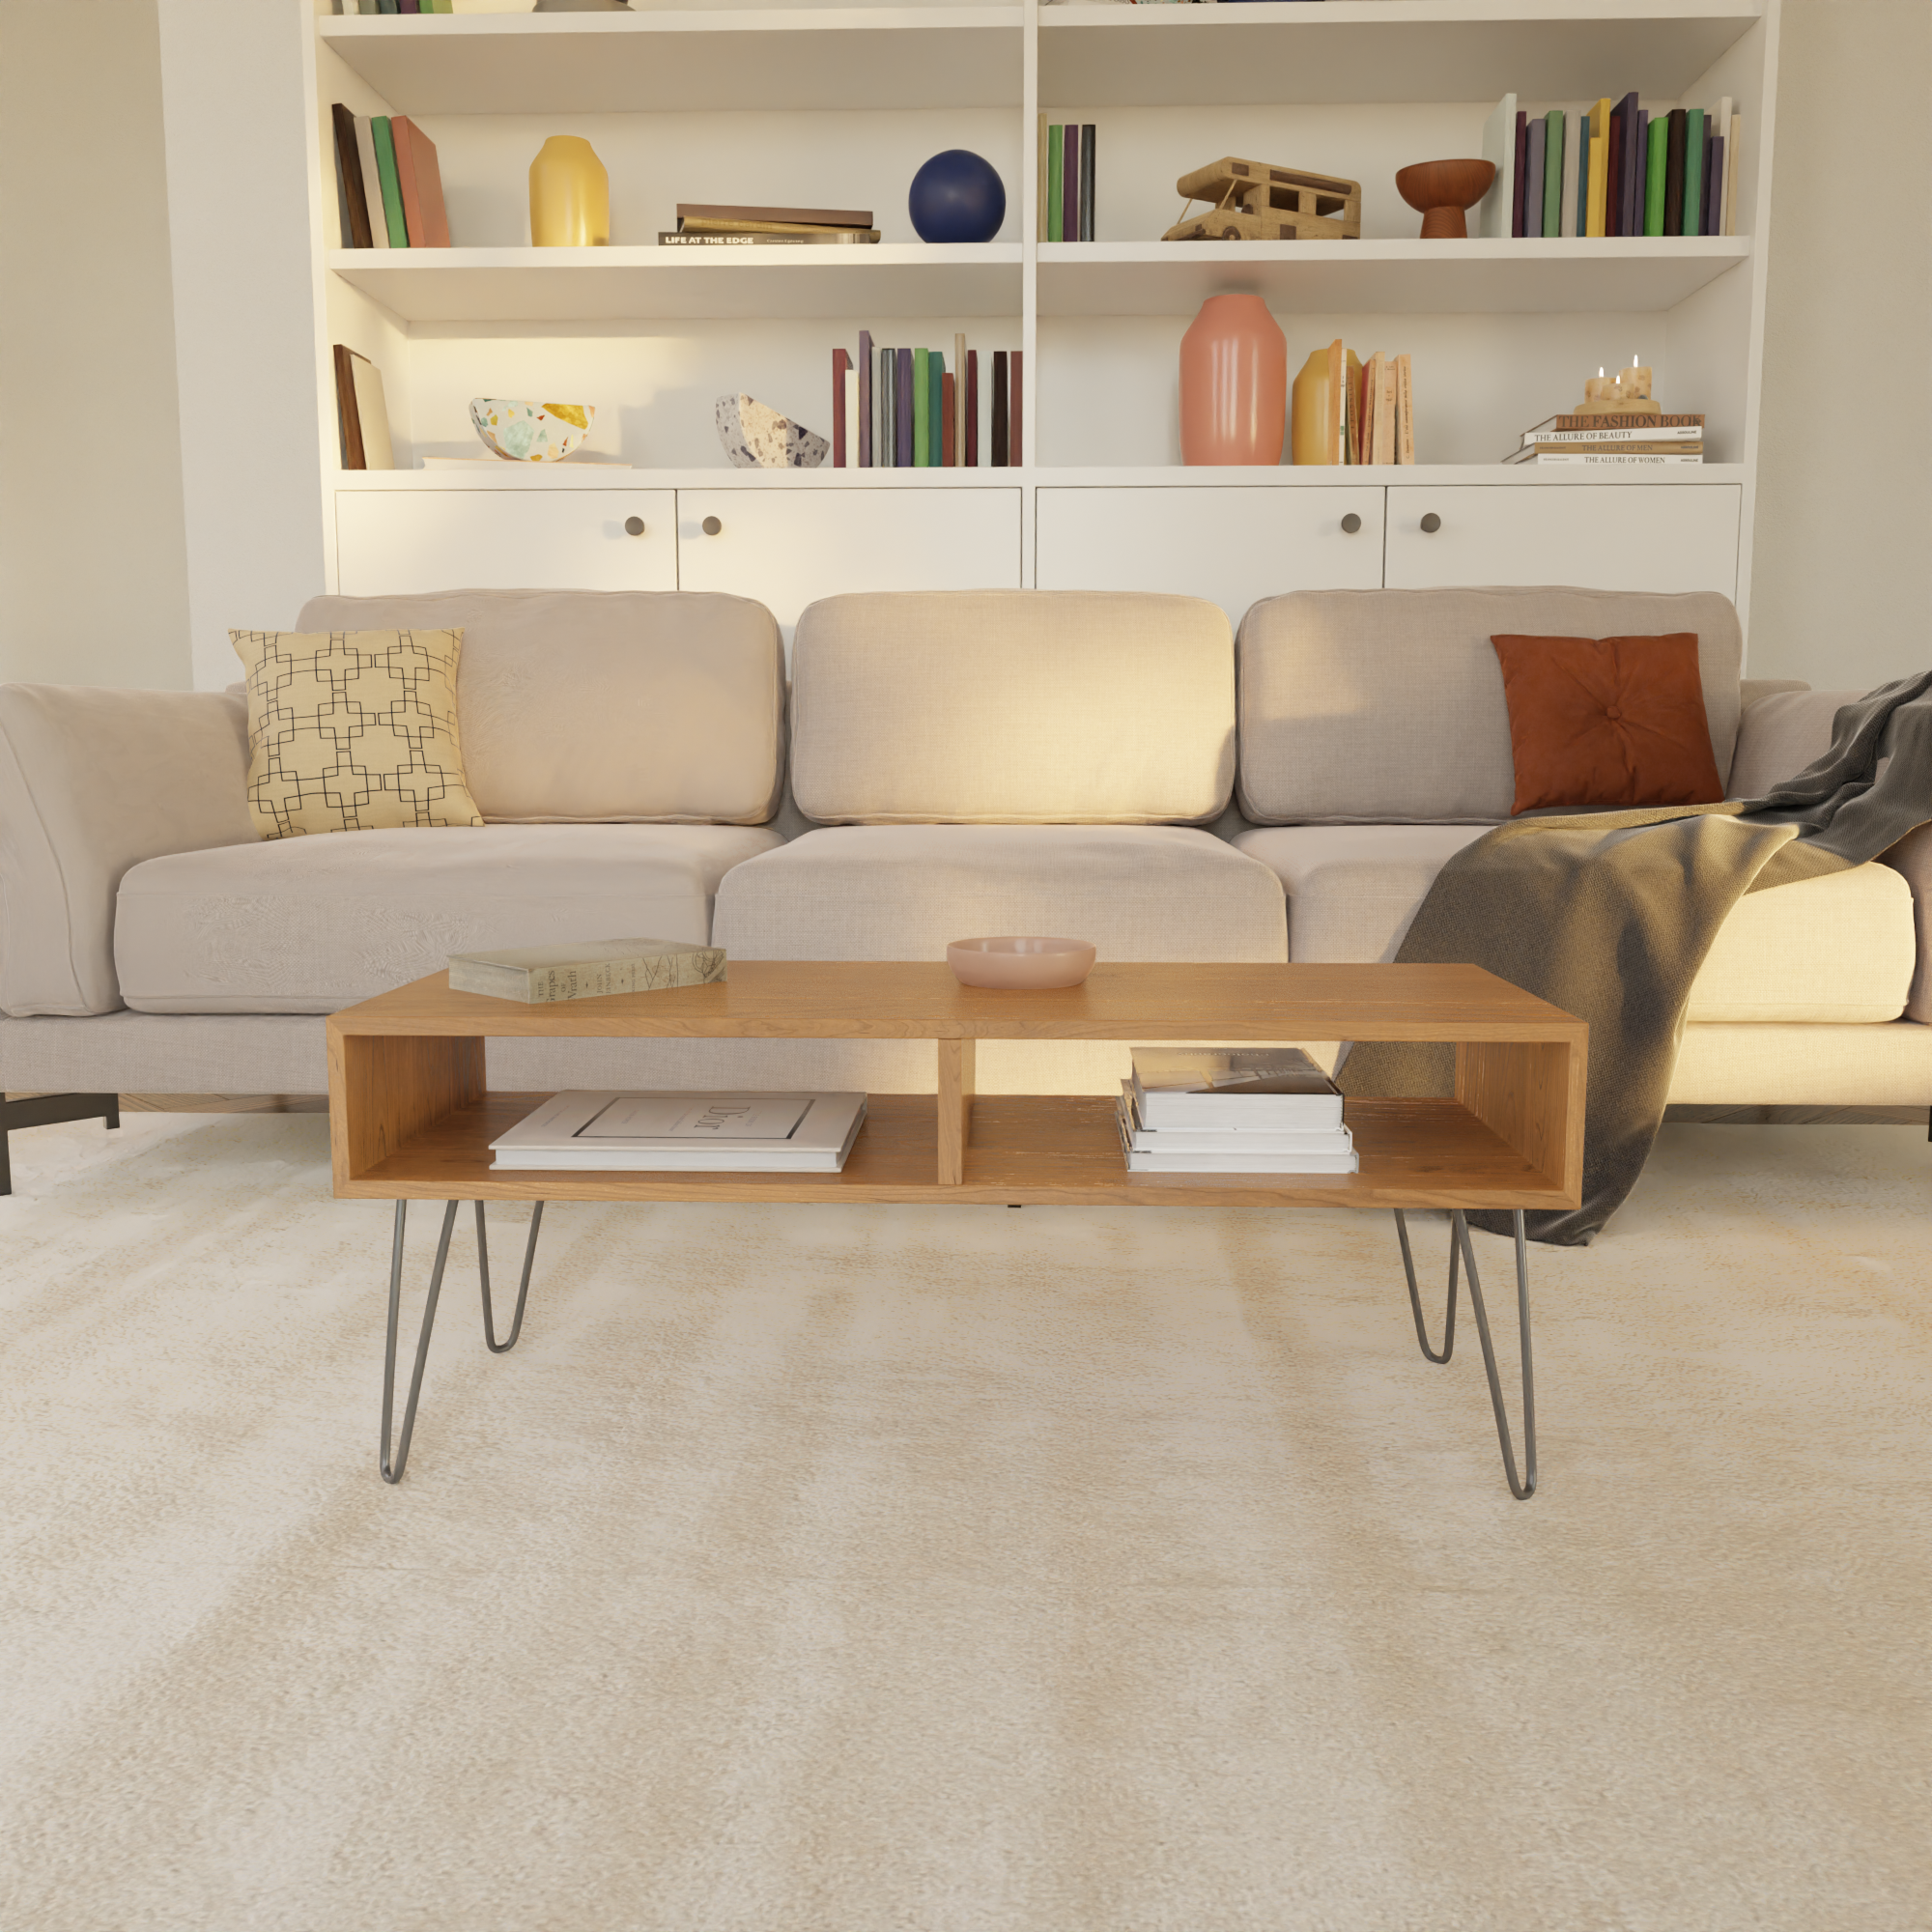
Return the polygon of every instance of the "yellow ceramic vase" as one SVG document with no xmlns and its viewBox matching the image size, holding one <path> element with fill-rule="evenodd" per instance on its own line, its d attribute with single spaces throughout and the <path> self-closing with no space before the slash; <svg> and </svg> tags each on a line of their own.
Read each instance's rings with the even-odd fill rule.
<svg viewBox="0 0 1932 1932">
<path fill-rule="evenodd" d="M 1291 459 L 1293 465 L 1322 465 L 1328 462 L 1329 428 L 1335 417 L 1336 403 L 1329 376 L 1329 352 L 1326 348 L 1313 351 L 1293 384 L 1292 399 Z"/>
<path fill-rule="evenodd" d="M 529 168 L 529 211 L 532 246 L 607 246 L 610 242 L 609 184 L 607 171 L 587 140 L 573 136 L 550 136 Z"/>
</svg>

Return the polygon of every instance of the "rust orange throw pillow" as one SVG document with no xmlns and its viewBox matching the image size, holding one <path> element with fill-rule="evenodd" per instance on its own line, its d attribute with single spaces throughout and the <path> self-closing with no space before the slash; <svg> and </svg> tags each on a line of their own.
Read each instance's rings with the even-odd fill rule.
<svg viewBox="0 0 1932 1932">
<path fill-rule="evenodd" d="M 1512 741 L 1516 786 L 1512 815 L 1549 807 L 1620 808 L 1715 803 L 1723 795 L 1711 746 L 1697 656 L 1695 633 L 1602 639 L 1502 635 L 1492 637 L 1502 668 Z"/>
</svg>

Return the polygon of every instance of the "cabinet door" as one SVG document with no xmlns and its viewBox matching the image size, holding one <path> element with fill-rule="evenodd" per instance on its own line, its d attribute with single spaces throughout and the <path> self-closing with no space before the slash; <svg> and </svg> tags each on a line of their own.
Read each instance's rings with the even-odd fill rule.
<svg viewBox="0 0 1932 1932">
<path fill-rule="evenodd" d="M 1405 588 L 1491 585 L 1572 585 L 1591 588 L 1675 592 L 1712 589 L 1735 597 L 1742 490 L 1736 484 L 1680 485 L 1391 487 L 1388 492 L 1387 585 Z M 1424 518 L 1439 518 L 1439 527 L 1424 530 Z"/>
<path fill-rule="evenodd" d="M 466 588 L 564 588 L 601 590 L 676 590 L 675 493 L 639 490 L 494 490 L 341 491 L 336 494 L 337 584 L 344 595 L 394 595 Z M 641 534 L 627 529 L 629 519 L 642 523 Z"/>
<path fill-rule="evenodd" d="M 1176 593 L 1208 598 L 1221 605 L 1236 627 L 1255 601 L 1299 588 L 1376 588 L 1382 583 L 1384 491 L 1381 487 L 1259 486 L 1045 488 L 1037 491 L 1036 581 L 1038 588 L 1113 589 Z"/>
<path fill-rule="evenodd" d="M 756 599 L 772 611 L 788 637 L 803 608 L 822 597 L 852 591 L 1019 588 L 1021 560 L 1020 492 L 1016 489 L 807 489 L 687 490 L 678 492 L 680 583 L 685 590 L 723 591 Z"/>
</svg>

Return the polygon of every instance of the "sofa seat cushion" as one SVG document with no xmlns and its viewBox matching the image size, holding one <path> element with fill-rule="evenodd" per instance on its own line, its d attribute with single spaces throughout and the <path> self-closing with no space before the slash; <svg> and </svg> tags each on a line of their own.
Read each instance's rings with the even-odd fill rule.
<svg viewBox="0 0 1932 1932">
<path fill-rule="evenodd" d="M 1745 895 L 1724 922 L 1690 990 L 1687 1018 L 1690 1024 L 1810 1023 L 1872 1024 L 1896 1019 L 1904 1010 L 1917 961 L 1917 931 L 1911 887 L 1893 867 L 1875 863 Z M 1306 826 L 1264 829 L 1238 834 L 1234 844 L 1274 870 L 1288 894 L 1292 957 L 1297 961 L 1391 961 L 1442 865 L 1490 828 L 1472 826 Z"/>
<path fill-rule="evenodd" d="M 1270 871 L 1208 833 L 1181 827 L 926 826 L 817 829 L 729 872 L 719 891 L 713 942 L 746 958 L 939 960 L 952 939 L 1009 934 L 1070 936 L 1093 942 L 1102 961 L 1277 961 L 1287 958 L 1282 890 Z"/>
<path fill-rule="evenodd" d="M 382 831 L 219 847 L 152 859 L 126 873 L 118 896 L 114 950 L 124 999 L 135 1010 L 162 1013 L 324 1013 L 441 969 L 449 952 L 597 938 L 643 936 L 707 943 L 718 884 L 732 867 L 781 842 L 766 828 L 611 825 Z"/>
</svg>

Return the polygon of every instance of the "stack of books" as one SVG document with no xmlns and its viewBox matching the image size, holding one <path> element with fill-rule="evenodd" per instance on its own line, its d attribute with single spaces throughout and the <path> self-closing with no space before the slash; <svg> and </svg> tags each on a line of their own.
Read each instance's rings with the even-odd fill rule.
<svg viewBox="0 0 1932 1932">
<path fill-rule="evenodd" d="M 1127 1170 L 1136 1175 L 1341 1174 L 1357 1172 L 1358 1163 L 1339 1089 L 1311 1058 L 1298 1048 L 1134 1049 L 1132 1078 L 1122 1083 L 1118 1121 Z"/>
<path fill-rule="evenodd" d="M 1041 115 L 1038 124 L 1037 239 L 1041 242 L 1091 242 L 1094 240 L 1095 153 L 1096 128 L 1093 125 L 1052 125 Z"/>
<path fill-rule="evenodd" d="M 982 403 L 980 352 L 967 350 L 965 334 L 955 334 L 952 369 L 939 349 L 875 347 L 869 330 L 861 330 L 856 356 L 842 347 L 833 349 L 833 468 L 1015 467 L 1022 465 L 1022 353 L 993 351 Z M 980 434 L 983 412 L 986 435 Z"/>
<path fill-rule="evenodd" d="M 855 1093 L 672 1093 L 577 1091 L 557 1094 L 491 1144 L 495 1168 L 523 1171 L 797 1172 L 835 1173 L 841 1171 L 866 1117 L 867 1095 Z"/>
<path fill-rule="evenodd" d="M 340 101 L 331 105 L 340 245 L 344 248 L 450 247 L 451 243 L 436 147 L 407 116 L 355 116 Z"/>
<path fill-rule="evenodd" d="M 1559 413 L 1523 432 L 1520 447 L 1501 459 L 1506 464 L 1531 464 L 1541 467 L 1559 466 L 1654 467 L 1703 463 L 1703 413 Z"/>
<path fill-rule="evenodd" d="M 1516 95 L 1505 96 L 1485 128 L 1484 155 L 1498 163 L 1500 195 L 1496 227 L 1484 230 L 1519 239 L 1707 236 L 1736 234 L 1737 173 L 1743 123 L 1732 97 L 1724 97 L 1706 108 L 1644 109 L 1634 92 L 1573 114 L 1555 108 L 1539 116 L 1518 108 Z"/>
<path fill-rule="evenodd" d="M 659 245 L 724 247 L 824 245 L 877 243 L 881 239 L 871 212 L 737 205 L 677 204 L 677 227 L 672 231 L 659 231 Z"/>
</svg>

